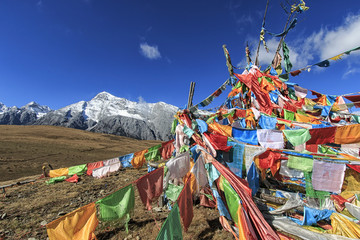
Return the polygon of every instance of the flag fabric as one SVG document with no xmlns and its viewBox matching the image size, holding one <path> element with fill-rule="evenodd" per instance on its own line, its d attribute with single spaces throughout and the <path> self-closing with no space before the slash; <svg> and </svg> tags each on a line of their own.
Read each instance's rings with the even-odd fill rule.
<svg viewBox="0 0 360 240">
<path fill-rule="evenodd" d="M 87 175 L 90 175 L 91 176 L 94 169 L 96 169 L 104 166 L 103 161 L 97 161 L 99 162 L 89 163 L 87 165 Z"/>
<path fill-rule="evenodd" d="M 58 176 L 60 177 L 56 177 L 49 179 L 50 180 L 46 181 L 46 184 L 53 184 L 57 182 L 61 182 L 65 180 L 66 178 L 66 176 Z"/>
<path fill-rule="evenodd" d="M 132 153 L 119 157 L 119 162 L 120 160 L 121 166 L 124 168 L 133 166 L 131 164 L 131 162 L 134 156 L 134 153 Z"/>
<path fill-rule="evenodd" d="M 153 201 L 160 197 L 163 191 L 163 180 L 164 168 L 160 168 L 151 172 L 140 178 L 136 181 L 136 185 L 139 192 L 140 197 L 143 203 L 146 207 L 149 210 L 153 209 L 151 205 Z"/>
<path fill-rule="evenodd" d="M 142 167 L 145 162 L 145 155 L 148 151 L 148 149 L 145 149 L 145 150 L 134 153 L 134 156 L 132 160 L 131 161 L 132 166 L 137 169 Z"/>
<path fill-rule="evenodd" d="M 96 202 L 99 206 L 100 220 L 105 221 L 119 220 L 124 222 L 127 230 L 127 224 L 130 219 L 130 214 L 134 208 L 135 204 L 134 188 L 131 184 L 109 195 L 102 199 L 101 199 Z"/>
<path fill-rule="evenodd" d="M 98 224 L 98 220 L 96 214 L 96 208 L 95 203 L 90 203 L 64 216 L 53 221 L 46 225 L 47 231 L 48 236 L 50 240 L 83 240 L 96 239 L 94 232 Z"/>
<path fill-rule="evenodd" d="M 76 175 L 78 174 L 74 174 L 73 176 L 65 180 L 65 181 L 73 183 L 77 183 L 79 179 L 80 178 Z"/>
<path fill-rule="evenodd" d="M 175 178 L 181 178 L 183 177 L 189 172 L 190 168 L 190 156 L 189 151 L 186 152 L 174 158 L 169 160 L 166 164 L 167 167 L 170 175 L 169 178 L 171 180 Z"/>
<path fill-rule="evenodd" d="M 190 185 L 190 179 L 188 179 L 185 183 L 185 185 L 182 191 L 179 196 L 177 201 L 180 213 L 181 218 L 183 223 L 183 227 L 185 232 L 189 229 L 188 228 L 192 221 L 194 215 L 193 214 L 193 202 L 191 190 Z"/>
<path fill-rule="evenodd" d="M 159 145 L 154 146 L 150 148 L 149 148 L 147 153 L 145 153 L 145 159 L 149 161 L 154 161 L 159 160 L 161 159 L 160 150 L 160 149 L 162 145 L 161 144 L 157 144 Z"/>
<path fill-rule="evenodd" d="M 69 167 L 68 175 L 74 176 L 73 175 L 75 174 L 80 175 L 86 172 L 87 170 L 87 164 L 83 164 L 81 165 L 80 165 Z"/>
<path fill-rule="evenodd" d="M 160 152 L 162 159 L 166 160 L 170 158 L 175 149 L 173 142 L 174 142 L 174 139 L 163 143 L 162 142 L 162 147 L 160 148 Z"/>
<path fill-rule="evenodd" d="M 176 202 L 167 218 L 163 224 L 159 233 L 156 239 L 157 240 L 183 240 L 182 233 L 180 219 L 179 208 L 177 203 Z"/>
<path fill-rule="evenodd" d="M 69 172 L 69 168 L 61 168 L 59 169 L 51 170 L 49 171 L 49 175 L 51 178 L 63 176 L 67 176 Z"/>
</svg>

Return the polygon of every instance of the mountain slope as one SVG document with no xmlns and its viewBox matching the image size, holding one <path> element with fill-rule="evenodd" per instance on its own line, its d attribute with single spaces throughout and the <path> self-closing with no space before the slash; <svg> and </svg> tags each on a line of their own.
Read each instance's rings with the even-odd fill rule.
<svg viewBox="0 0 360 240">
<path fill-rule="evenodd" d="M 101 92 L 89 101 L 81 101 L 62 108 L 57 110 L 52 110 L 46 106 L 42 106 L 34 102 L 32 102 L 20 108 L 14 107 L 9 108 L 0 102 L 0 124 L 5 125 L 47 125 L 60 126 L 103 133 L 107 133 L 135 138 L 145 140 L 168 140 L 172 138 L 170 130 L 174 115 L 178 108 L 172 105 L 161 102 L 156 103 L 134 102 L 114 96 L 106 92 Z"/>
</svg>

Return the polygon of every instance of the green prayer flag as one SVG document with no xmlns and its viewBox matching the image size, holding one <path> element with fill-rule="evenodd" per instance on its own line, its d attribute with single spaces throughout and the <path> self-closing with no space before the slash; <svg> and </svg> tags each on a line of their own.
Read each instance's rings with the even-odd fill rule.
<svg viewBox="0 0 360 240">
<path fill-rule="evenodd" d="M 80 165 L 69 167 L 69 170 L 68 175 L 73 176 L 71 175 L 78 174 L 76 175 L 81 175 L 85 172 L 87 171 L 87 164 L 83 164 L 81 165 Z"/>
<path fill-rule="evenodd" d="M 237 211 L 241 200 L 239 196 L 236 192 L 231 186 L 227 180 L 222 176 L 222 182 L 227 205 L 231 216 L 232 218 L 235 223 L 238 223 L 238 216 Z"/>
<path fill-rule="evenodd" d="M 312 184 L 312 176 L 311 178 L 312 173 L 308 172 L 304 172 L 304 175 L 306 183 L 306 194 L 308 197 L 321 199 L 323 200 L 328 197 L 330 197 L 330 193 L 326 191 L 322 191 L 314 190 Z"/>
<path fill-rule="evenodd" d="M 171 131 L 172 134 L 174 134 L 178 123 L 178 119 L 176 118 L 175 118 L 172 124 Z"/>
<path fill-rule="evenodd" d="M 318 145 L 318 152 L 320 153 L 327 154 L 331 154 L 338 155 L 338 153 L 333 150 L 329 147 L 321 145 Z"/>
<path fill-rule="evenodd" d="M 100 220 L 104 221 L 119 220 L 124 220 L 127 229 L 127 224 L 130 219 L 130 212 L 134 209 L 135 201 L 134 189 L 131 183 L 130 185 L 127 186 L 102 199 L 101 199 L 96 202 L 100 208 Z"/>
<path fill-rule="evenodd" d="M 285 66 L 285 70 L 287 73 L 291 71 L 292 65 L 291 60 L 290 62 L 289 49 L 286 43 L 285 42 L 284 40 L 282 43 L 283 54 Z"/>
<path fill-rule="evenodd" d="M 283 132 L 288 141 L 294 146 L 297 146 L 302 144 L 308 141 L 311 137 L 310 133 L 308 129 L 297 129 L 295 130 L 283 130 Z"/>
<path fill-rule="evenodd" d="M 301 157 L 290 155 L 288 157 L 287 167 L 295 169 L 304 171 L 305 172 L 312 172 L 313 166 L 313 159 L 304 157 Z"/>
<path fill-rule="evenodd" d="M 160 149 L 162 145 L 161 144 L 157 144 L 159 145 L 154 146 L 150 148 L 149 148 L 147 153 L 145 153 L 145 159 L 149 161 L 152 160 L 159 160 L 161 159 L 161 155 L 159 149 Z"/>
<path fill-rule="evenodd" d="M 156 239 L 157 240 L 181 240 L 183 239 L 181 226 L 179 208 L 177 202 L 173 207 L 170 213 L 167 218 L 163 224 L 159 233 Z"/>
<path fill-rule="evenodd" d="M 288 90 L 288 94 L 290 98 L 296 101 L 298 100 L 298 98 L 295 93 L 295 90 L 293 88 L 289 87 Z"/>
<path fill-rule="evenodd" d="M 357 123 L 360 123 L 360 116 L 356 115 L 353 115 L 352 114 L 351 119 Z"/>
<path fill-rule="evenodd" d="M 189 147 L 190 146 L 184 145 L 180 147 L 179 152 L 182 153 L 189 151 Z"/>
<path fill-rule="evenodd" d="M 179 186 L 169 183 L 167 189 L 165 191 L 166 197 L 172 201 L 174 202 L 176 201 L 184 186 Z"/>
<path fill-rule="evenodd" d="M 284 112 L 284 119 L 292 121 L 295 119 L 295 113 L 291 111 L 284 109 L 283 108 Z"/>
<path fill-rule="evenodd" d="M 61 182 L 65 180 L 66 178 L 66 176 L 61 176 L 53 178 L 52 178 L 47 181 L 46 180 L 46 184 L 50 185 L 48 184 L 53 184 L 57 182 Z"/>
</svg>

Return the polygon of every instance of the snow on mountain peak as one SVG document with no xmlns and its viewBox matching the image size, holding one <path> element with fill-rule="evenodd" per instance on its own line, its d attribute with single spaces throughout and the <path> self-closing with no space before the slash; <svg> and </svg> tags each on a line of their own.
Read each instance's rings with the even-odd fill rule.
<svg viewBox="0 0 360 240">
<path fill-rule="evenodd" d="M 51 109 L 47 106 L 43 105 L 45 106 L 40 105 L 37 103 L 33 101 L 32 101 L 25 105 L 26 106 L 21 107 L 21 109 L 30 111 L 36 113 L 36 114 L 38 118 L 41 117 L 51 111 Z"/>
</svg>

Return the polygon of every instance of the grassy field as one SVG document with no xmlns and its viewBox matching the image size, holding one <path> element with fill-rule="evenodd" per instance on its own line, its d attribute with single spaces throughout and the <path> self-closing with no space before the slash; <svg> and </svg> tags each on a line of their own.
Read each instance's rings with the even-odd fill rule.
<svg viewBox="0 0 360 240">
<path fill-rule="evenodd" d="M 117 136 L 101 134 L 66 128 L 49 126 L 0 126 L 0 186 L 27 179 L 38 179 L 34 183 L 11 187 L 6 189 L 6 196 L 0 195 L 0 239 L 27 239 L 31 237 L 38 239 L 47 239 L 46 229 L 43 225 L 57 219 L 62 214 L 68 213 L 82 206 L 100 199 L 122 187 L 126 186 L 147 173 L 146 168 L 122 170 L 111 176 L 103 179 L 96 179 L 90 176 L 82 176 L 79 183 L 73 183 L 63 182 L 52 185 L 45 185 L 46 179 L 39 179 L 43 162 L 49 162 L 54 168 L 67 167 L 107 159 L 142 150 L 159 143 L 158 141 L 143 141 Z M 135 209 L 129 225 L 129 233 L 125 233 L 125 228 L 116 222 L 109 224 L 100 223 L 96 231 L 97 239 L 155 239 L 162 224 L 165 220 L 169 212 L 165 210 L 148 212 L 144 207 L 139 197 L 137 190 L 135 190 Z M 183 232 L 184 239 L 233 239 L 232 235 L 222 229 L 218 219 L 219 215 L 217 210 L 194 205 L 194 218 L 187 233 Z"/>
</svg>

